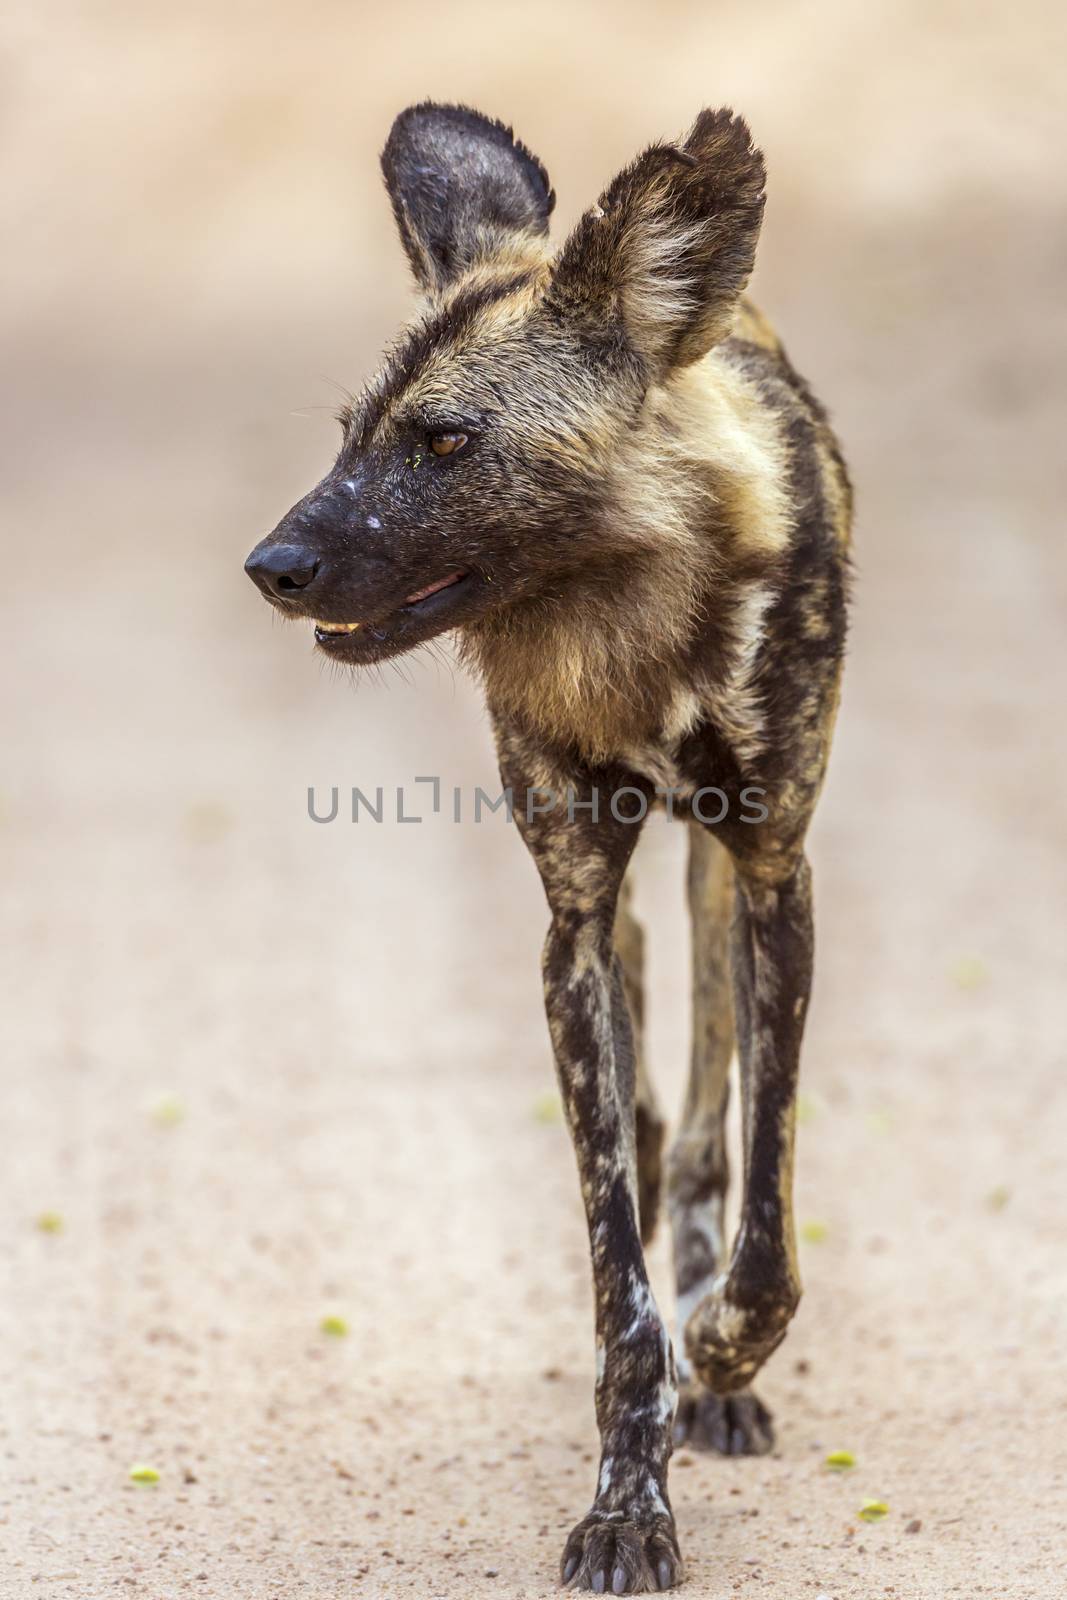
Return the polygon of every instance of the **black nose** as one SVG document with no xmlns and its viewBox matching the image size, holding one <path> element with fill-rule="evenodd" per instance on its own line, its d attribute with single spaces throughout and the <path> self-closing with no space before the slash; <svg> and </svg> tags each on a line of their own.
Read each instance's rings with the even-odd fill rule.
<svg viewBox="0 0 1067 1600">
<path fill-rule="evenodd" d="M 264 543 L 255 548 L 245 563 L 245 571 L 265 595 L 287 599 L 307 589 L 315 578 L 320 566 L 318 559 L 307 549 L 297 545 Z"/>
</svg>

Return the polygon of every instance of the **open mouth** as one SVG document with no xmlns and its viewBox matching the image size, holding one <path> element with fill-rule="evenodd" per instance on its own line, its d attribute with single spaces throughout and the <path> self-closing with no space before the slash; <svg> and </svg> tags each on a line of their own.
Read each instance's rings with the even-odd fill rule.
<svg viewBox="0 0 1067 1600">
<path fill-rule="evenodd" d="M 384 645 L 394 631 L 406 632 L 404 623 L 431 617 L 450 608 L 457 591 L 466 589 L 472 581 L 472 574 L 460 569 L 410 594 L 390 616 L 378 622 L 355 621 L 339 622 L 314 621 L 314 634 L 316 643 L 327 649 L 357 634 L 365 633 L 369 644 Z"/>
</svg>

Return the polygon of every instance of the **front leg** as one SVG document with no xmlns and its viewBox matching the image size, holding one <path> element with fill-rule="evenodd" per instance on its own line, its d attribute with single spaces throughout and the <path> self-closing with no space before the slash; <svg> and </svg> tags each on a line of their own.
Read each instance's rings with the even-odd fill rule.
<svg viewBox="0 0 1067 1600">
<path fill-rule="evenodd" d="M 632 1029 L 612 934 L 619 888 L 640 827 L 640 820 L 618 821 L 608 811 L 609 796 L 628 779 L 610 774 L 564 774 L 547 783 L 542 769 L 534 776 L 514 746 L 501 745 L 502 769 L 513 791 L 516 818 L 541 874 L 552 915 L 543 961 L 545 1003 L 565 1112 L 575 1150 L 589 1233 L 594 1280 L 597 1353 L 596 1412 L 601 1441 L 600 1467 L 593 1507 L 568 1538 L 561 1561 L 561 1581 L 573 1588 L 618 1594 L 667 1589 L 680 1579 L 681 1565 L 666 1485 L 677 1391 L 670 1340 L 647 1278 L 638 1223 L 634 1096 L 635 1062 Z M 584 809 L 598 786 L 602 808 L 596 820 Z M 568 813 L 565 789 L 573 784 L 577 803 Z M 557 805 L 545 810 L 544 790 L 551 786 Z M 526 794 L 537 785 L 532 811 L 527 809 Z"/>
<path fill-rule="evenodd" d="M 621 971 L 612 947 L 610 922 L 554 917 L 545 950 L 544 969 L 546 1005 L 567 1118 L 574 1144 L 590 1236 L 596 1310 L 597 1367 L 596 1408 L 602 1449 L 596 1495 L 590 1511 L 569 1536 L 560 1566 L 563 1582 L 577 1587 L 618 1594 L 670 1587 L 679 1577 L 680 1560 L 667 1491 L 667 1473 L 677 1392 L 670 1340 L 648 1283 L 639 1230 L 634 1139 L 634 1059 Z"/>
</svg>

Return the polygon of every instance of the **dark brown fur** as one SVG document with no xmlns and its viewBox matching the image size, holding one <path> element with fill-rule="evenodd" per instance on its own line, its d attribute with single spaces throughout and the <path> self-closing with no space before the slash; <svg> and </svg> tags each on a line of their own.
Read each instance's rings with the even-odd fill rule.
<svg viewBox="0 0 1067 1600">
<path fill-rule="evenodd" d="M 826 769 L 844 651 L 851 503 L 847 474 L 825 415 L 760 314 L 743 299 L 763 213 L 764 166 L 743 122 L 728 112 L 702 112 L 683 146 L 653 145 L 612 183 L 554 257 L 546 238 L 553 198 L 543 166 L 505 128 L 461 107 L 420 106 L 398 117 L 382 159 L 388 190 L 425 308 L 360 402 L 346 412 L 337 464 L 250 557 L 250 573 L 284 613 L 320 619 L 319 645 L 354 667 L 388 658 L 450 629 L 483 684 L 518 825 L 542 877 L 551 916 L 542 969 L 549 1026 L 588 1219 L 595 1290 L 601 1464 L 593 1506 L 564 1546 L 564 1584 L 619 1593 L 672 1586 L 682 1572 L 666 1477 L 674 1437 L 732 1454 L 770 1448 L 770 1420 L 748 1385 L 783 1337 L 800 1295 L 792 1215 L 793 1124 L 799 1054 L 812 974 L 811 879 L 803 844 Z M 694 937 L 693 1056 L 682 1124 L 665 1166 L 680 1314 L 674 1348 L 649 1288 L 642 1249 L 659 1211 L 665 1128 L 643 1060 L 643 940 L 626 895 L 626 873 L 646 809 L 659 804 L 687 822 L 690 834 L 689 904 Z M 735 1045 L 740 1059 L 744 1132 L 741 1225 L 730 1252 L 722 1241 L 728 1068 Z"/>
</svg>

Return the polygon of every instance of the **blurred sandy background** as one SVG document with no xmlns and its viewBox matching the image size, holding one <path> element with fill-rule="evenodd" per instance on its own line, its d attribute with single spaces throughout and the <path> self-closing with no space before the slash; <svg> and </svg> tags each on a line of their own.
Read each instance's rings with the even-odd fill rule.
<svg viewBox="0 0 1067 1600">
<path fill-rule="evenodd" d="M 693 1596 L 1054 1596 L 1062 1593 L 1067 1411 L 1064 1244 L 1064 538 L 1067 321 L 1062 7 L 931 3 L 577 5 L 12 4 L 2 25 L 2 515 L 7 563 L 3 816 L 5 1129 L 0 1196 L 0 1595 L 541 1597 L 594 1480 L 590 1287 L 573 1160 L 558 1120 L 537 975 L 545 916 L 533 869 L 504 823 L 314 827 L 305 813 L 306 786 L 390 785 L 427 772 L 467 786 L 495 778 L 485 720 L 469 685 L 432 664 L 357 688 L 322 669 L 304 632 L 275 626 L 240 570 L 245 553 L 332 459 L 337 384 L 356 386 L 409 303 L 376 158 L 395 111 L 423 96 L 465 100 L 512 121 L 551 169 L 563 228 L 644 141 L 681 132 L 704 103 L 743 109 L 769 157 L 770 201 L 756 291 L 838 421 L 859 490 L 859 601 L 838 749 L 814 839 L 821 958 L 807 1051 L 799 1188 L 807 1290 L 794 1332 L 762 1383 L 780 1423 L 776 1457 L 743 1464 L 681 1455 L 672 1485 Z M 681 829 L 648 828 L 640 896 L 653 936 L 652 1045 L 668 1104 L 677 1104 L 686 1048 Z M 856 1453 L 850 1476 L 822 1471 L 832 1448 Z M 877 1527 L 855 1520 L 867 1496 L 891 1506 Z M 155 1490 L 127 1483 L 135 1460 L 160 1470 Z M 184 1119 L 161 1126 L 159 1097 L 177 1096 Z M 348 1319 L 347 1340 L 319 1333 L 328 1312 Z"/>
</svg>

